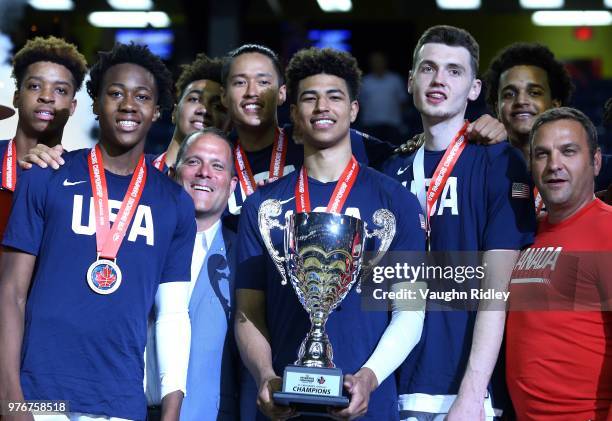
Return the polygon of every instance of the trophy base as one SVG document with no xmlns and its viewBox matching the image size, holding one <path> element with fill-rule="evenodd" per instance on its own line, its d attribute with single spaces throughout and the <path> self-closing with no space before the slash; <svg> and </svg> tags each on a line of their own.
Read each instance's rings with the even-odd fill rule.
<svg viewBox="0 0 612 421">
<path fill-rule="evenodd" d="M 304 415 L 309 415 L 328 416 L 327 408 L 345 408 L 349 406 L 349 401 L 348 397 L 342 396 L 337 397 L 323 396 L 313 396 L 295 393 L 275 392 L 273 395 L 273 399 L 275 403 L 281 406 L 291 406 L 295 408 L 297 413 Z"/>
<path fill-rule="evenodd" d="M 349 399 L 342 395 L 342 387 L 343 379 L 342 370 L 338 368 L 320 368 L 291 365 L 285 368 L 283 379 L 283 391 L 273 393 L 273 400 L 278 405 L 294 407 L 299 414 L 308 415 L 318 415 L 329 416 L 327 408 L 346 408 L 349 404 Z"/>
</svg>

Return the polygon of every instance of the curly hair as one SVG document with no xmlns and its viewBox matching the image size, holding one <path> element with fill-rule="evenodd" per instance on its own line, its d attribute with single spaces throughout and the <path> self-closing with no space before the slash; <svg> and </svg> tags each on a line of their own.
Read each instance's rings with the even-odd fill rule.
<svg viewBox="0 0 612 421">
<path fill-rule="evenodd" d="M 227 80 L 232 63 L 238 56 L 249 53 L 256 53 L 261 54 L 269 58 L 272 62 L 277 74 L 279 82 L 279 86 L 284 84 L 283 71 L 278 55 L 271 49 L 265 46 L 257 44 L 245 44 L 229 52 L 223 60 L 222 73 L 222 86 L 226 86 Z"/>
<path fill-rule="evenodd" d="M 293 56 L 288 65 L 286 71 L 287 89 L 290 103 L 295 104 L 297 100 L 298 86 L 300 81 L 310 76 L 320 74 L 327 74 L 339 77 L 346 82 L 351 100 L 355 100 L 359 94 L 362 73 L 358 66 L 357 60 L 349 53 L 329 48 L 323 48 L 311 47 L 299 51 Z"/>
<path fill-rule="evenodd" d="M 569 74 L 561 62 L 557 60 L 551 50 L 545 46 L 537 43 L 514 43 L 499 52 L 497 56 L 493 59 L 485 76 L 486 90 L 486 101 L 491 110 L 496 112 L 496 106 L 498 99 L 499 81 L 502 73 L 512 67 L 522 65 L 529 65 L 538 67 L 543 69 L 547 74 L 551 92 L 551 98 L 559 101 L 563 107 L 569 103 L 574 87 Z"/>
<path fill-rule="evenodd" d="M 28 66 L 34 63 L 46 61 L 55 63 L 66 67 L 72 75 L 75 89 L 75 92 L 81 89 L 84 78 L 87 71 L 87 63 L 85 57 L 80 53 L 75 45 L 67 42 L 63 39 L 52 36 L 46 38 L 38 37 L 27 41 L 25 45 L 14 55 L 13 62 L 12 76 L 15 80 L 17 89 L 20 87 Z"/>
<path fill-rule="evenodd" d="M 220 84 L 222 84 L 221 74 L 223 63 L 222 59 L 210 58 L 205 53 L 199 53 L 193 62 L 181 66 L 181 72 L 175 84 L 176 94 L 176 98 L 180 99 L 186 87 L 192 82 L 198 80 L 210 80 Z"/>
<path fill-rule="evenodd" d="M 112 66 L 125 63 L 131 63 L 142 67 L 149 71 L 153 76 L 156 83 L 158 94 L 157 103 L 163 111 L 165 109 L 170 109 L 173 103 L 172 86 L 172 75 L 160 58 L 151 52 L 147 46 L 138 45 L 133 43 L 127 44 L 116 43 L 110 51 L 102 52 L 98 53 L 99 59 L 92 67 L 90 71 L 90 79 L 86 85 L 88 94 L 94 101 L 99 95 L 104 75 L 108 70 Z"/>
</svg>

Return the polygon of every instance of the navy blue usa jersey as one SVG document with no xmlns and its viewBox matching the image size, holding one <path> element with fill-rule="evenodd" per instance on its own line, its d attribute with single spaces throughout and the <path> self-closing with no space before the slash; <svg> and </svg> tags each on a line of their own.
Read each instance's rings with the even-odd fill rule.
<svg viewBox="0 0 612 421">
<path fill-rule="evenodd" d="M 26 399 L 69 400 L 71 411 L 139 420 L 146 419 L 146 403 L 143 387 L 143 354 L 146 341 L 147 320 L 159 283 L 190 280 L 191 257 L 195 234 L 195 216 L 192 200 L 182 188 L 148 163 L 146 183 L 141 198 L 117 255 L 117 263 L 123 273 L 123 281 L 117 290 L 109 295 L 99 295 L 89 288 L 86 279 L 87 269 L 96 259 L 94 206 L 87 162 L 88 149 L 68 153 L 66 163 L 58 170 L 35 168 L 23 172 L 14 196 L 13 207 L 3 244 L 37 257 L 25 314 L 25 329 L 22 348 L 21 383 Z M 132 177 L 106 172 L 111 221 L 115 218 Z"/>
<path fill-rule="evenodd" d="M 431 251 L 484 251 L 497 249 L 520 250 L 534 241 L 535 219 L 529 176 L 519 151 L 505 142 L 489 147 L 469 144 L 465 147 L 430 215 L 431 227 Z M 472 335 L 476 311 L 427 311 L 424 328 L 419 344 L 399 369 L 399 393 L 404 394 L 453 395 L 457 393 L 464 372 L 471 347 Z M 393 156 L 384 166 L 384 172 L 402 183 L 408 189 L 416 193 L 413 172 L 415 152 L 409 155 L 403 154 Z M 424 151 L 425 182 L 427 186 L 445 151 Z"/>
<path fill-rule="evenodd" d="M 238 238 L 238 251 L 237 288 L 261 290 L 266 294 L 266 317 L 272 352 L 272 359 L 275 372 L 281 376 L 285 367 L 295 361 L 299 346 L 310 327 L 310 322 L 291 285 L 281 285 L 281 278 L 265 247 L 258 225 L 258 211 L 262 202 L 273 197 L 282 203 L 281 223 L 286 215 L 296 211 L 295 188 L 299 172 L 294 172 L 258 190 L 245 201 L 240 223 Z M 372 217 L 375 211 L 382 208 L 390 210 L 396 217 L 397 230 L 389 251 L 405 251 L 424 250 L 424 231 L 421 225 L 423 216 L 416 198 L 395 181 L 365 166 L 361 166 L 355 183 L 341 212 L 362 219 L 370 229 L 374 228 Z M 333 347 L 335 364 L 345 373 L 356 373 L 371 355 L 390 320 L 390 314 L 385 311 L 361 311 L 362 298 L 353 287 L 341 304 L 331 315 L 325 327 Z M 398 418 L 397 403 L 397 393 L 395 379 L 391 376 L 383 382 L 370 397 L 369 410 L 366 419 L 377 420 L 393 420 Z M 324 211 L 337 182 L 325 183 L 309 178 L 310 201 L 313 211 Z M 271 230 L 273 244 L 282 254 L 283 244 L 283 235 L 281 230 Z M 256 397 L 252 387 L 253 396 L 243 396 L 242 400 L 255 405 Z M 375 245 L 370 239 L 365 248 L 371 251 Z"/>
</svg>

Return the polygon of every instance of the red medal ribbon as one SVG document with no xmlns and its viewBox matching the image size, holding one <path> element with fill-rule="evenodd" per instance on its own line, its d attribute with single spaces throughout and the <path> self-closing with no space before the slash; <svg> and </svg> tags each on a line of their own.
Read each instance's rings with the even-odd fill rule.
<svg viewBox="0 0 612 421">
<path fill-rule="evenodd" d="M 166 159 L 167 151 L 157 157 L 153 162 L 153 166 L 160 171 L 163 171 L 163 168 L 166 163 Z"/>
<path fill-rule="evenodd" d="M 288 141 L 286 141 L 283 129 L 277 128 L 273 149 L 272 154 L 269 172 L 269 181 L 274 181 L 283 176 Z"/>
<path fill-rule="evenodd" d="M 534 187 L 533 192 L 534 195 L 535 211 L 537 217 L 541 212 L 544 205 L 544 203 L 542 197 L 537 188 L 538 187 Z"/>
<path fill-rule="evenodd" d="M 91 151 L 88 157 L 88 164 L 90 176 L 90 180 L 94 198 L 94 205 L 96 225 L 96 240 L 99 257 L 114 260 L 138 205 L 146 180 L 146 168 L 144 155 L 141 156 L 137 165 L 115 221 L 110 228 L 110 213 L 108 201 L 108 194 L 101 152 L 98 144 Z"/>
<path fill-rule="evenodd" d="M 470 122 L 466 121 L 446 150 L 433 175 L 426 195 L 426 216 L 428 237 L 430 232 L 430 214 L 434 204 L 441 194 L 448 179 L 461 154 L 465 148 L 467 144 L 465 133 Z"/>
<path fill-rule="evenodd" d="M 285 137 L 283 129 L 277 128 L 276 130 L 269 170 L 269 181 L 274 181 L 283 176 L 288 142 Z M 239 180 L 243 191 L 246 192 L 247 196 L 252 194 L 256 190 L 257 186 L 249 163 L 245 153 L 238 140 L 234 149 L 235 159 L 235 166 L 237 170 Z"/>
<path fill-rule="evenodd" d="M 9 141 L 5 155 L 3 160 L 2 169 L 2 188 L 11 191 L 15 190 L 17 174 L 17 159 L 16 146 L 13 138 L 12 140 Z"/>
<path fill-rule="evenodd" d="M 326 209 L 327 212 L 334 213 L 340 213 L 356 180 L 359 170 L 359 164 L 353 155 L 351 159 L 343 171 L 336 185 Z M 310 212 L 311 208 L 309 195 L 307 170 L 303 165 L 302 167 L 295 187 L 296 209 L 298 213 Z"/>
</svg>

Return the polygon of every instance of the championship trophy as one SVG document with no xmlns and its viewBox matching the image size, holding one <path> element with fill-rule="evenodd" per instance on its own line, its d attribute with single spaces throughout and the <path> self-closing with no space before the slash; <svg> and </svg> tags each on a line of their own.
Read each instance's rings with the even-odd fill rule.
<svg viewBox="0 0 612 421">
<path fill-rule="evenodd" d="M 282 278 L 282 286 L 291 283 L 299 300 L 310 317 L 311 328 L 302 342 L 295 363 L 286 367 L 284 371 L 282 392 L 274 392 L 273 399 L 277 404 L 294 406 L 301 413 L 327 415 L 326 407 L 347 407 L 350 401 L 342 394 L 343 386 L 342 370 L 333 364 L 333 350 L 324 328 L 330 314 L 346 296 L 355 282 L 360 293 L 360 277 L 379 261 L 388 249 L 395 234 L 396 225 L 394 215 L 386 209 L 379 209 L 374 213 L 373 221 L 379 228 L 371 232 L 367 230 L 366 223 L 357 218 L 345 215 L 319 212 L 299 213 L 288 216 L 283 226 L 276 218 L 280 216 L 283 207 L 278 200 L 270 199 L 261 204 L 258 215 L 258 224 L 266 247 Z M 363 263 L 364 246 L 367 238 L 380 238 L 380 247 L 370 262 Z M 284 229 L 284 258 L 274 247 L 270 233 L 272 229 Z"/>
</svg>

